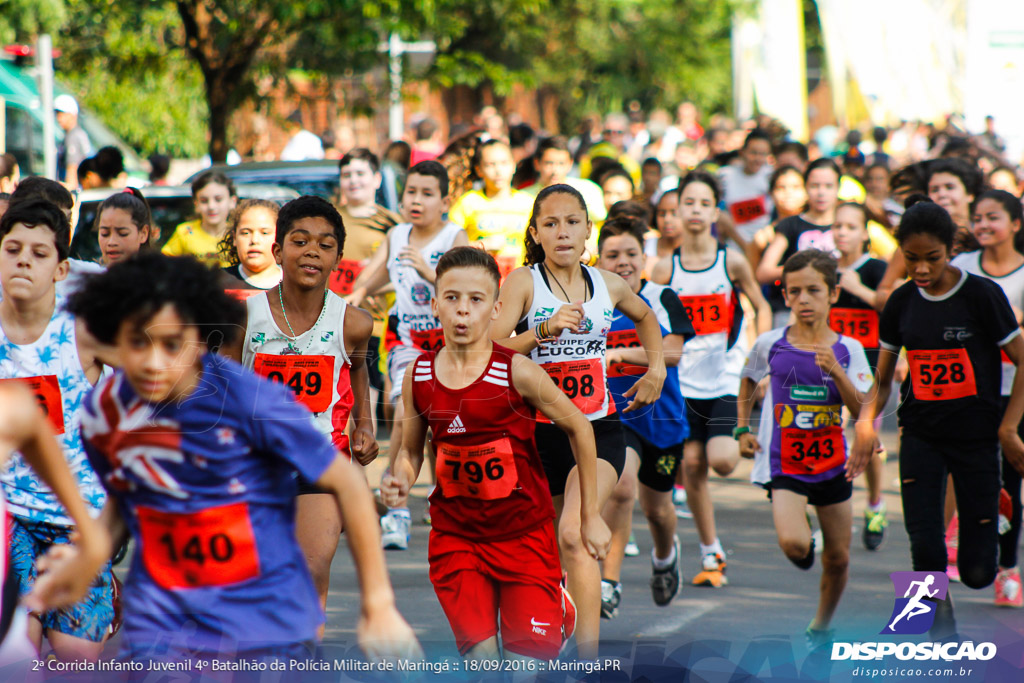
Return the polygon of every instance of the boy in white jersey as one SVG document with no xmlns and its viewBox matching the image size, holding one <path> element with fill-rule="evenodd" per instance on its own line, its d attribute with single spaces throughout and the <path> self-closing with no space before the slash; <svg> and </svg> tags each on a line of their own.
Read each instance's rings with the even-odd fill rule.
<svg viewBox="0 0 1024 683">
<path fill-rule="evenodd" d="M 246 300 L 247 316 L 245 335 L 225 353 L 264 377 L 283 383 L 294 392 L 297 401 L 309 408 L 315 429 L 329 438 L 340 452 L 364 465 L 374 460 L 378 451 L 370 419 L 369 382 L 366 364 L 367 344 L 373 329 L 371 315 L 348 304 L 328 288 L 328 282 L 343 253 L 345 230 L 341 217 L 332 205 L 319 197 L 304 196 L 285 204 L 278 215 L 273 253 L 282 270 L 282 282 L 275 288 Z M 326 604 L 331 564 L 343 526 L 334 498 L 306 482 L 300 482 L 296 520 L 297 537 L 306 558 L 323 608 Z M 355 425 L 350 437 L 347 431 L 350 411 Z"/>
<path fill-rule="evenodd" d="M 745 325 L 738 299 L 740 291 L 749 298 L 755 309 L 758 333 L 766 332 L 771 327 L 771 310 L 754 278 L 750 265 L 741 253 L 721 247 L 711 231 L 712 224 L 718 220 L 720 192 L 714 177 L 705 171 L 697 170 L 686 175 L 679 186 L 679 213 L 683 223 L 682 242 L 671 256 L 660 261 L 652 271 L 651 282 L 670 286 L 679 296 L 691 318 L 697 336 L 685 345 L 679 369 L 680 386 L 686 403 L 690 434 L 684 446 L 684 469 L 687 498 L 700 539 L 701 570 L 691 582 L 695 585 L 717 588 L 726 584 L 726 555 L 717 533 L 708 481 L 709 467 L 721 476 L 728 476 L 738 464 L 739 451 L 732 435 L 736 422 L 736 396 L 739 389 L 739 374 L 745 359 L 743 340 Z"/>
<path fill-rule="evenodd" d="M 12 204 L 0 222 L 0 284 L 4 294 L 0 307 L 0 378 L 26 381 L 49 417 L 83 498 L 96 515 L 106 501 L 103 488 L 86 458 L 78 431 L 79 407 L 84 395 L 100 377 L 102 366 L 96 355 L 101 351 L 70 314 L 57 307 L 55 285 L 68 274 L 69 222 L 59 208 L 39 198 Z M 35 560 L 52 545 L 69 541 L 75 523 L 53 494 L 36 476 L 19 453 L 14 453 L 1 478 L 11 520 L 11 563 L 22 596 L 28 594 L 36 578 Z M 44 633 L 58 656 L 65 659 L 98 658 L 113 620 L 112 579 L 108 562 L 81 604 L 37 615 L 29 623 L 29 635 L 38 650 Z"/>
<path fill-rule="evenodd" d="M 21 661 L 27 663 L 39 655 L 28 640 L 27 625 L 28 609 L 42 612 L 75 602 L 82 598 L 91 586 L 92 579 L 111 555 L 110 535 L 89 516 L 87 508 L 78 493 L 75 480 L 54 437 L 53 429 L 44 413 L 38 409 L 28 388 L 20 382 L 0 382 L 0 465 L 4 465 L 12 452 L 16 451 L 49 486 L 75 523 L 81 551 L 75 561 L 58 570 L 42 574 L 32 593 L 20 606 L 13 591 L 8 592 L 8 583 L 17 579 L 10 566 L 9 547 L 3 548 L 0 557 L 0 618 L 0 668 Z M 0 516 L 6 518 L 6 506 L 0 497 Z"/>
<path fill-rule="evenodd" d="M 465 230 L 443 218 L 449 207 L 447 170 L 439 162 L 431 160 L 416 164 L 409 172 L 402 198 L 402 212 L 408 222 L 393 227 L 381 248 L 383 255 L 372 260 L 380 265 L 374 270 L 365 272 L 357 281 L 348 302 L 358 306 L 365 296 L 376 292 L 390 281 L 395 287 L 395 305 L 390 314 L 385 344 L 390 385 L 389 400 L 394 406 L 394 425 L 391 436 L 391 444 L 402 444 L 403 403 L 399 401 L 406 367 L 424 351 L 439 349 L 443 343 L 443 331 L 430 306 L 435 295 L 436 265 L 441 256 L 453 247 L 469 245 Z M 383 543 L 389 549 L 406 549 L 408 545 L 410 517 L 406 506 L 390 510 L 382 519 Z M 389 460 L 393 463 L 398 447 L 390 449 Z"/>
</svg>

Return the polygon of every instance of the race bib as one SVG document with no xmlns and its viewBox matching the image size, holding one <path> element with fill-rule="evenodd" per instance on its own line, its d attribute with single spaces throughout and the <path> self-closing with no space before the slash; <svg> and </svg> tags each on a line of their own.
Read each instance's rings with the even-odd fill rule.
<svg viewBox="0 0 1024 683">
<path fill-rule="evenodd" d="M 438 483 L 445 497 L 468 497 L 483 500 L 494 500 L 508 497 L 519 481 L 510 440 L 506 437 L 499 440 L 480 445 L 468 446 L 458 446 L 443 442 L 434 442 L 437 449 L 437 473 Z"/>
<path fill-rule="evenodd" d="M 586 415 L 599 411 L 604 403 L 606 392 L 603 367 L 600 359 L 581 360 L 546 363 L 541 365 L 554 382 L 582 413 Z"/>
<path fill-rule="evenodd" d="M 607 336 L 607 348 L 639 348 L 641 345 L 634 329 L 609 332 Z M 647 366 L 628 363 L 609 364 L 607 373 L 608 377 L 615 377 L 636 376 L 645 374 L 648 370 Z"/>
<path fill-rule="evenodd" d="M 680 300 L 685 308 L 696 334 L 701 335 L 720 333 L 728 333 L 731 327 L 731 315 L 732 307 L 725 294 L 710 294 L 704 295 L 680 296 Z"/>
<path fill-rule="evenodd" d="M 907 352 L 914 395 L 918 400 L 935 401 L 958 399 L 977 395 L 977 388 L 972 364 L 965 349 L 949 349 L 947 350 L 915 350 Z"/>
<path fill-rule="evenodd" d="M 814 475 L 826 472 L 843 464 L 845 460 L 845 449 L 842 428 L 837 425 L 811 430 L 806 430 L 795 428 L 782 428 L 781 433 L 781 470 L 784 475 Z"/>
<path fill-rule="evenodd" d="M 254 372 L 272 381 L 282 383 L 292 390 L 297 400 L 315 413 L 325 412 L 330 406 L 333 395 L 332 386 L 335 358 L 328 355 L 277 355 L 256 353 L 254 363 Z"/>
<path fill-rule="evenodd" d="M 243 302 L 250 297 L 263 292 L 265 290 L 257 289 L 228 289 L 224 292 L 239 301 Z"/>
<path fill-rule="evenodd" d="M 831 308 L 829 315 L 829 325 L 832 330 L 840 334 L 857 340 L 867 349 L 875 349 L 879 347 L 879 317 L 877 312 L 872 309 L 840 308 Z"/>
<path fill-rule="evenodd" d="M 330 274 L 328 282 L 328 287 L 336 293 L 342 296 L 350 294 L 353 288 L 353 284 L 363 270 L 363 263 L 358 260 L 342 259 L 339 263 L 337 268 Z"/>
<path fill-rule="evenodd" d="M 233 584 L 254 578 L 260 575 L 259 561 L 247 503 L 243 502 L 209 508 L 191 513 L 171 513 L 138 506 L 136 512 L 140 530 L 142 559 L 147 571 L 157 584 L 166 589 L 182 589 Z"/>
<path fill-rule="evenodd" d="M 15 378 L 0 380 L 4 382 L 19 382 L 27 385 L 34 395 L 39 406 L 50 423 L 56 435 L 64 434 L 64 422 L 61 395 L 58 379 L 55 375 L 47 375 L 24 378 Z"/>
<path fill-rule="evenodd" d="M 736 224 L 741 224 L 756 220 L 766 215 L 767 211 L 766 200 L 764 196 L 756 197 L 736 202 L 729 206 L 730 212 Z"/>
<path fill-rule="evenodd" d="M 410 336 L 412 345 L 425 351 L 433 351 L 440 350 L 444 345 L 444 336 L 442 327 L 425 330 L 410 330 Z"/>
</svg>

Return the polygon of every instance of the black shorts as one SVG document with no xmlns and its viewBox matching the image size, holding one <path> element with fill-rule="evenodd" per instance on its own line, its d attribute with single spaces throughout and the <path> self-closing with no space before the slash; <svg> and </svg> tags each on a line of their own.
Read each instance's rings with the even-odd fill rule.
<svg viewBox="0 0 1024 683">
<path fill-rule="evenodd" d="M 383 391 L 384 387 L 384 378 L 379 366 L 380 356 L 380 339 L 375 336 L 371 336 L 368 342 L 368 349 L 366 361 L 370 386 L 378 391 Z"/>
<path fill-rule="evenodd" d="M 640 460 L 638 479 L 644 485 L 658 492 L 668 492 L 673 490 L 678 469 L 683 459 L 683 442 L 664 448 L 654 445 L 629 427 L 624 426 L 625 447 L 634 449 L 639 456 Z"/>
<path fill-rule="evenodd" d="M 537 423 L 535 433 L 535 441 L 548 481 L 551 496 L 564 495 L 567 477 L 576 463 L 568 436 L 562 429 L 552 423 Z M 614 414 L 591 421 L 594 434 L 598 459 L 608 461 L 615 469 L 617 478 L 621 476 L 625 463 L 625 449 L 624 430 L 618 414 Z"/>
<path fill-rule="evenodd" d="M 737 396 L 727 395 L 711 399 L 698 399 L 686 398 L 687 415 L 690 431 L 687 441 L 695 440 L 705 443 L 714 437 L 725 436 L 732 438 L 733 430 L 737 424 Z"/>
<path fill-rule="evenodd" d="M 844 472 L 830 479 L 818 482 L 809 482 L 786 476 L 773 477 L 770 482 L 764 486 L 768 491 L 768 498 L 771 499 L 772 489 L 781 489 L 788 490 L 806 497 L 810 505 L 819 506 L 828 506 L 849 500 L 852 496 L 852 482 L 847 480 Z"/>
</svg>

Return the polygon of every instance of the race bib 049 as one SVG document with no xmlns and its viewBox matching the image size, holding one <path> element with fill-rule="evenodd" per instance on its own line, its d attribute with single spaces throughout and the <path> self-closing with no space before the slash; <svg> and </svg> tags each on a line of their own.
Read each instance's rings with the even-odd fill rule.
<svg viewBox="0 0 1024 683">
<path fill-rule="evenodd" d="M 292 390 L 297 400 L 315 413 L 325 412 L 330 406 L 333 397 L 334 357 L 327 355 L 277 355 L 256 353 L 254 361 L 254 371 L 263 377 L 283 384 Z"/>
</svg>

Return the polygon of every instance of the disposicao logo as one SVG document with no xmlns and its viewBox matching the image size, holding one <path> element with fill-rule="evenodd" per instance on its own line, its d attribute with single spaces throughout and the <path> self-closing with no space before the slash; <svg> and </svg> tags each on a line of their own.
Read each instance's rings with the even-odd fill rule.
<svg viewBox="0 0 1024 683">
<path fill-rule="evenodd" d="M 935 601 L 946 599 L 949 577 L 943 572 L 927 572 L 902 571 L 889 574 L 896 590 L 893 612 L 886 626 L 880 634 L 923 634 L 931 628 L 935 617 L 936 605 Z"/>
</svg>

